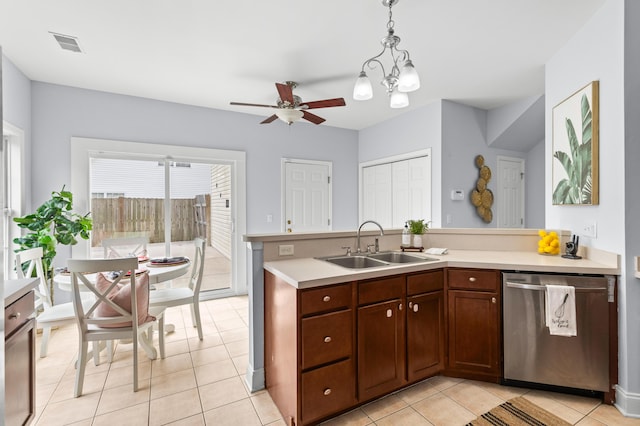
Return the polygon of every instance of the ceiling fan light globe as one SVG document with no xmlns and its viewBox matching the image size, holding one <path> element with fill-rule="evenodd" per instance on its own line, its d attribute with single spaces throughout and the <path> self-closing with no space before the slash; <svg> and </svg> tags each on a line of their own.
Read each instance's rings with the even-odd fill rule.
<svg viewBox="0 0 640 426">
<path fill-rule="evenodd" d="M 303 117 L 303 112 L 299 110 L 286 108 L 287 109 L 281 109 L 276 112 L 276 116 L 283 121 L 289 125 L 299 120 Z"/>
<path fill-rule="evenodd" d="M 391 93 L 390 100 L 390 107 L 395 109 L 407 107 L 409 105 L 409 101 L 407 93 L 401 92 L 396 89 Z"/>
<path fill-rule="evenodd" d="M 362 71 L 356 81 L 354 86 L 353 97 L 354 100 L 370 100 L 373 96 L 373 92 L 371 83 L 369 79 L 364 71 Z"/>
<path fill-rule="evenodd" d="M 408 60 L 404 65 L 401 70 L 399 77 L 398 84 L 398 90 L 401 92 L 411 92 L 416 90 L 420 88 L 420 79 L 418 74 L 410 60 Z"/>
</svg>

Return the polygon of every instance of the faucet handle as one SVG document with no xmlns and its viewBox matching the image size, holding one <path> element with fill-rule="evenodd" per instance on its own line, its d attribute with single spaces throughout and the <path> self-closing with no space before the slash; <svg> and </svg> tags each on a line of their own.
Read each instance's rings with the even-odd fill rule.
<svg viewBox="0 0 640 426">
<path fill-rule="evenodd" d="M 369 255 L 369 253 L 374 254 L 375 252 L 375 244 L 367 244 L 367 248 L 366 250 Z"/>
<path fill-rule="evenodd" d="M 351 256 L 351 250 L 352 250 L 350 246 L 343 246 L 340 248 L 345 249 L 346 249 L 346 254 L 347 256 Z"/>
</svg>

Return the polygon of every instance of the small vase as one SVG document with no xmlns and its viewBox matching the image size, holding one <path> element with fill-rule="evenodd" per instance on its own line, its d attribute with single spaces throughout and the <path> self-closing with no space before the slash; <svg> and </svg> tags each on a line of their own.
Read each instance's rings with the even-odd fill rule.
<svg viewBox="0 0 640 426">
<path fill-rule="evenodd" d="M 418 234 L 414 234 L 413 237 L 413 247 L 419 248 L 423 246 L 422 243 L 422 235 Z"/>
</svg>

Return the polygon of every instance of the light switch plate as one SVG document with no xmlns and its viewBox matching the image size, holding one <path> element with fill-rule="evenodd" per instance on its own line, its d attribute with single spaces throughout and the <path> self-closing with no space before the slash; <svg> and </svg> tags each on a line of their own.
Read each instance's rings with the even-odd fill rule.
<svg viewBox="0 0 640 426">
<path fill-rule="evenodd" d="M 279 255 L 282 256 L 290 256 L 294 255 L 294 245 L 280 245 L 278 246 L 279 250 Z"/>
<path fill-rule="evenodd" d="M 582 231 L 580 234 L 586 237 L 591 238 L 597 238 L 597 223 L 595 222 L 590 222 L 592 223 L 587 223 L 583 225 Z"/>
</svg>

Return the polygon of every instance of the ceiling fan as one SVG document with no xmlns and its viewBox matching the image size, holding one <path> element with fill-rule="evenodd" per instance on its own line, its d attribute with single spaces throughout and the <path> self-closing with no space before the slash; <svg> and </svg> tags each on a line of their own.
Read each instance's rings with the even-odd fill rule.
<svg viewBox="0 0 640 426">
<path fill-rule="evenodd" d="M 303 102 L 299 96 L 293 94 L 293 89 L 297 87 L 297 83 L 292 81 L 286 81 L 285 84 L 275 83 L 279 96 L 276 102 L 277 105 L 251 104 L 252 103 L 231 102 L 230 105 L 249 106 L 273 108 L 279 110 L 275 113 L 264 120 L 259 124 L 265 124 L 270 123 L 278 118 L 290 125 L 302 118 L 317 125 L 325 121 L 325 119 L 307 111 L 313 109 L 342 106 L 346 105 L 344 98 L 338 98 L 321 100 L 309 102 Z"/>
</svg>

